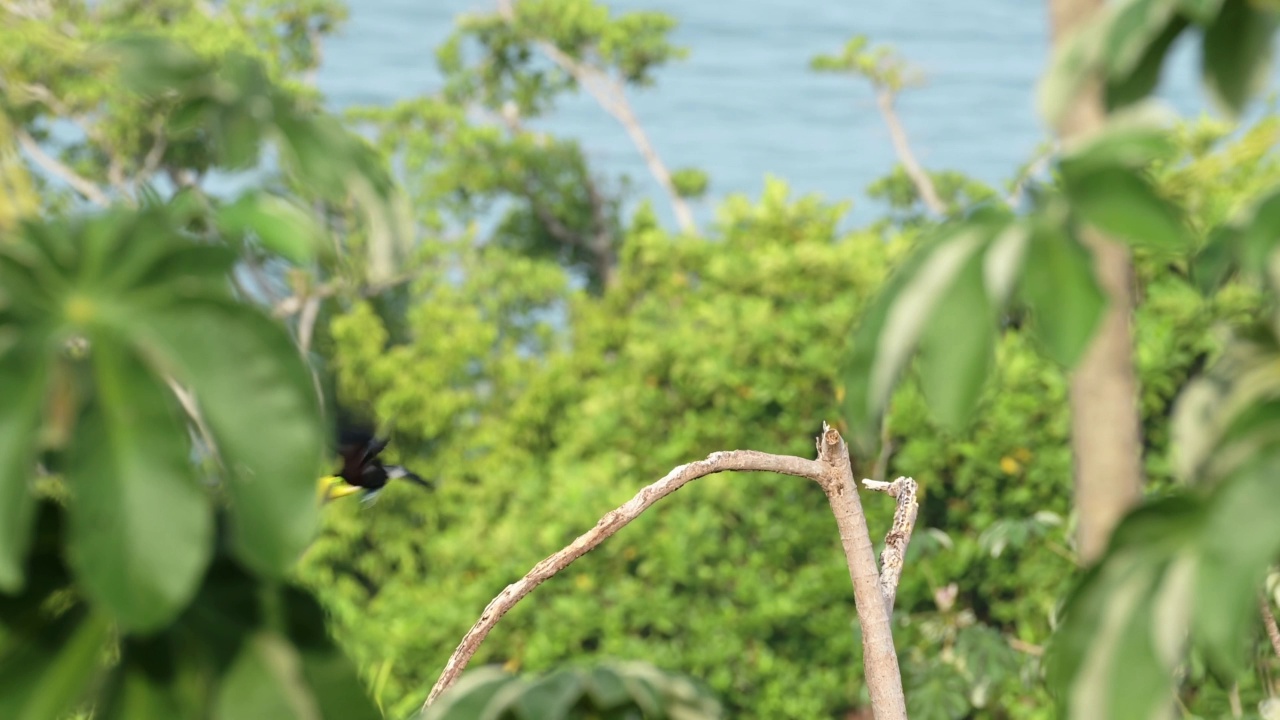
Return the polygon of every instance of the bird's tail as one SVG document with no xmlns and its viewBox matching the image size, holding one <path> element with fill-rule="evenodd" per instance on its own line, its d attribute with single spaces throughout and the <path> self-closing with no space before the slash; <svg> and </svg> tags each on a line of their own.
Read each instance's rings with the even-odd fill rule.
<svg viewBox="0 0 1280 720">
<path fill-rule="evenodd" d="M 402 466 L 396 465 L 385 466 L 389 479 L 405 479 L 429 490 L 435 490 L 435 482 L 431 480 L 425 479 L 413 472 Z"/>
</svg>

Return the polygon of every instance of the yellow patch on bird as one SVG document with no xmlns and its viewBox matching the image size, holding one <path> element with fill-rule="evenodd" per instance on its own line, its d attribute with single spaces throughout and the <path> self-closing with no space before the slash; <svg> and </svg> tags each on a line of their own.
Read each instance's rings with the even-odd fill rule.
<svg viewBox="0 0 1280 720">
<path fill-rule="evenodd" d="M 1001 469 L 1005 474 L 1012 475 L 1017 474 L 1022 468 L 1021 464 L 1013 458 L 1008 456 L 1004 456 L 1000 460 L 999 464 Z"/>
</svg>

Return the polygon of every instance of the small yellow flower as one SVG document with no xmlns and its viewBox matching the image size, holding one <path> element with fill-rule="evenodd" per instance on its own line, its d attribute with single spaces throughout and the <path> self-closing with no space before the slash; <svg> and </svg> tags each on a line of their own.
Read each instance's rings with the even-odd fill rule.
<svg viewBox="0 0 1280 720">
<path fill-rule="evenodd" d="M 1008 456 L 1001 457 L 999 464 L 1001 469 L 1005 474 L 1012 475 L 1017 474 L 1022 468 L 1021 464 L 1013 458 Z"/>
</svg>

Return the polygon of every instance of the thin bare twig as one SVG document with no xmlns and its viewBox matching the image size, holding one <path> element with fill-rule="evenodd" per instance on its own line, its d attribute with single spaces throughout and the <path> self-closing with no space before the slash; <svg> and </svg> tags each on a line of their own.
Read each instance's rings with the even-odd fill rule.
<svg viewBox="0 0 1280 720">
<path fill-rule="evenodd" d="M 914 479 L 907 477 L 899 477 L 893 483 L 867 479 L 861 481 L 867 489 L 886 493 L 898 500 L 892 526 L 885 540 L 885 546 L 881 555 L 880 587 L 883 594 L 887 610 L 891 617 L 906 553 L 918 514 L 917 492 L 918 486 Z"/>
<path fill-rule="evenodd" d="M 570 75 L 582 87 L 587 90 L 602 108 L 621 124 L 644 161 L 650 173 L 666 193 L 682 232 L 693 234 L 697 232 L 697 226 L 689 206 L 677 191 L 670 172 L 660 157 L 635 114 L 620 83 L 606 74 L 573 58 L 552 43 L 536 39 L 535 44 L 557 65 Z M 514 0 L 498 0 L 499 13 L 509 24 L 515 21 Z"/>
<path fill-rule="evenodd" d="M 639 491 L 633 498 L 605 515 L 592 529 L 578 537 L 570 545 L 542 560 L 520 580 L 508 586 L 490 603 L 454 651 L 423 706 L 424 711 L 457 680 L 489 632 L 512 607 L 537 587 L 624 527 L 659 500 L 698 478 L 725 471 L 764 471 L 809 478 L 822 486 L 835 514 L 854 586 L 855 601 L 862 626 L 867 680 L 876 717 L 882 720 L 906 720 L 905 705 L 888 619 L 881 595 L 874 554 L 853 477 L 847 447 L 838 432 L 824 424 L 824 432 L 818 443 L 818 461 L 746 450 L 713 453 L 703 460 L 676 467 L 663 478 Z"/>
<path fill-rule="evenodd" d="M 927 209 L 936 216 L 944 216 L 947 208 L 940 198 L 931 178 L 918 162 L 910 146 L 904 127 L 896 113 L 895 104 L 896 92 L 888 86 L 878 84 L 876 88 L 876 98 L 877 106 L 888 129 L 895 152 L 907 175 L 914 185 Z"/>
<path fill-rule="evenodd" d="M 299 316 L 298 337 L 298 344 L 302 354 L 307 355 L 310 351 L 316 321 L 322 298 L 311 296 L 306 301 Z"/>
<path fill-rule="evenodd" d="M 110 200 L 106 193 L 94 183 L 80 175 L 71 168 L 44 151 L 39 144 L 24 128 L 14 126 L 13 131 L 21 146 L 34 161 L 46 171 L 65 182 L 81 195 L 95 204 L 104 207 L 110 204 Z"/>
<path fill-rule="evenodd" d="M 1260 592 L 1258 596 L 1258 603 L 1260 612 L 1266 632 L 1275 653 L 1280 657 L 1280 627 L 1277 626 L 1277 621 L 1271 608 L 1269 599 L 1265 593 Z"/>
</svg>

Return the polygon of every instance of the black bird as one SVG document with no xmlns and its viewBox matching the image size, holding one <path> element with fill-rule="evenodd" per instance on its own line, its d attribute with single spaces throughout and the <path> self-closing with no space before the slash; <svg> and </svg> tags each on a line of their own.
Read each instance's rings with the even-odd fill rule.
<svg viewBox="0 0 1280 720">
<path fill-rule="evenodd" d="M 341 458 L 341 468 L 337 475 L 322 480 L 322 499 L 327 501 L 363 491 L 365 501 L 372 501 L 390 480 L 403 478 L 427 489 L 433 489 L 432 483 L 402 466 L 384 464 L 379 456 L 390 441 L 378 437 L 371 431 L 355 425 L 340 423 L 338 429 L 338 451 Z"/>
</svg>

